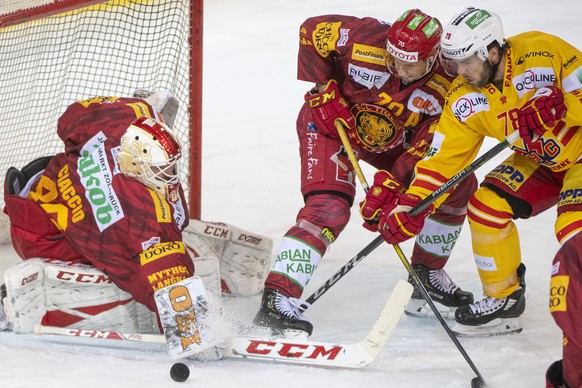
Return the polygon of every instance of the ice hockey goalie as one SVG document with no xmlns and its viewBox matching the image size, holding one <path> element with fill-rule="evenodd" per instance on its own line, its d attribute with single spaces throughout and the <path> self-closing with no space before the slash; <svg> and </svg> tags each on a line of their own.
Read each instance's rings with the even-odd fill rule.
<svg viewBox="0 0 582 388">
<path fill-rule="evenodd" d="M 91 265 L 52 259 L 35 258 L 23 261 L 4 272 L 2 300 L 5 318 L 0 308 L 0 328 L 9 329 L 18 333 L 32 333 L 36 324 L 84 329 L 147 333 L 159 333 L 158 322 L 154 313 L 133 299 L 131 295 L 117 287 L 104 272 Z M 262 292 L 265 277 L 269 270 L 273 239 L 227 224 L 191 220 L 189 225 L 183 232 L 183 241 L 193 260 L 197 275 L 201 278 L 214 303 L 219 302 L 221 295 L 238 296 L 250 296 Z"/>
<path fill-rule="evenodd" d="M 157 91 L 131 97 L 99 96 L 73 102 L 58 119 L 57 134 L 63 142 L 64 151 L 52 156 L 39 157 L 22 167 L 9 167 L 4 180 L 5 212 L 10 220 L 10 234 L 13 247 L 24 262 L 5 272 L 4 323 L 17 333 L 31 332 L 36 324 L 81 328 L 149 331 L 156 330 L 156 319 L 161 325 L 165 335 L 190 340 L 198 339 L 196 330 L 201 327 L 212 295 L 228 292 L 234 295 L 249 295 L 259 292 L 270 263 L 271 240 L 231 225 L 189 220 L 184 192 L 180 180 L 179 163 L 183 151 L 178 138 L 169 125 L 175 112 L 171 94 Z M 185 352 L 194 351 L 199 343 L 182 348 Z M 169 313 L 172 319 L 163 321 Z"/>
</svg>

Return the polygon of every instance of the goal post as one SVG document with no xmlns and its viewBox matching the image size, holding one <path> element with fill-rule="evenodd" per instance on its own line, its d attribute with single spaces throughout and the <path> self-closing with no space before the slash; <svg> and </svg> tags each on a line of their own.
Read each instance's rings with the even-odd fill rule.
<svg viewBox="0 0 582 388">
<path fill-rule="evenodd" d="M 176 96 L 181 104 L 173 127 L 184 149 L 181 177 L 188 200 L 191 218 L 201 219 L 201 164 L 203 0 L 0 0 L 0 174 L 3 180 L 9 166 L 22 167 L 34 158 L 62 152 L 63 146 L 56 133 L 58 119 L 68 105 L 75 101 L 96 96 L 132 96 L 136 89 L 167 89 Z M 0 189 L 2 209 L 4 205 L 3 193 Z"/>
</svg>

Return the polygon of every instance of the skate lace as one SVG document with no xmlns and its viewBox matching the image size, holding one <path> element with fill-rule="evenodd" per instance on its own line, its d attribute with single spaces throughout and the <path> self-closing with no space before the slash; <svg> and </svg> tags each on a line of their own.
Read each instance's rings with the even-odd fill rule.
<svg viewBox="0 0 582 388">
<path fill-rule="evenodd" d="M 488 296 L 470 305 L 469 306 L 473 314 L 482 314 L 497 309 L 500 303 L 504 302 L 504 299 L 498 299 Z"/>
<path fill-rule="evenodd" d="M 282 294 L 278 293 L 275 298 L 274 305 L 278 313 L 282 314 L 288 318 L 302 320 L 309 320 L 304 316 L 300 307 L 304 305 L 310 306 L 308 303 L 296 298 L 289 298 Z"/>
<path fill-rule="evenodd" d="M 439 270 L 431 270 L 429 274 L 430 283 L 435 287 L 444 292 L 452 294 L 459 288 L 452 280 L 448 275 L 445 270 L 441 269 Z"/>
</svg>

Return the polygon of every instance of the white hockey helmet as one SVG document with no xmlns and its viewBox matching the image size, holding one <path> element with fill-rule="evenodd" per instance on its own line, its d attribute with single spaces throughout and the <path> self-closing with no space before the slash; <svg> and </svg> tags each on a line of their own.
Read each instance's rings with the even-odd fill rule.
<svg viewBox="0 0 582 388">
<path fill-rule="evenodd" d="M 122 173 L 138 180 L 146 186 L 174 202 L 178 199 L 179 169 L 178 161 L 181 156 L 181 148 L 175 136 L 169 127 L 153 118 L 142 117 L 133 121 L 121 138 L 121 149 L 118 155 L 118 164 Z"/>
<path fill-rule="evenodd" d="M 487 61 L 488 57 L 488 47 L 496 41 L 499 47 L 504 47 L 505 41 L 503 26 L 500 18 L 492 12 L 482 9 L 471 7 L 467 7 L 457 14 L 445 27 L 440 42 L 441 50 L 440 54 L 442 62 L 463 60 L 475 55 L 483 61 Z M 446 69 L 446 63 L 443 63 Z"/>
</svg>

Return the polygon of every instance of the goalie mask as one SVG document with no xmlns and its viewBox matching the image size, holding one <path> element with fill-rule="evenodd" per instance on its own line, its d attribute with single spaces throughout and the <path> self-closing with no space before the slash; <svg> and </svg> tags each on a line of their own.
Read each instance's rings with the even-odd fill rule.
<svg viewBox="0 0 582 388">
<path fill-rule="evenodd" d="M 162 195 L 173 203 L 178 200 L 179 171 L 178 162 L 181 156 L 181 148 L 175 136 L 167 126 L 150 117 L 142 117 L 134 120 L 121 138 L 121 149 L 118 155 L 118 164 L 122 173 L 139 181 L 149 188 Z"/>
</svg>

